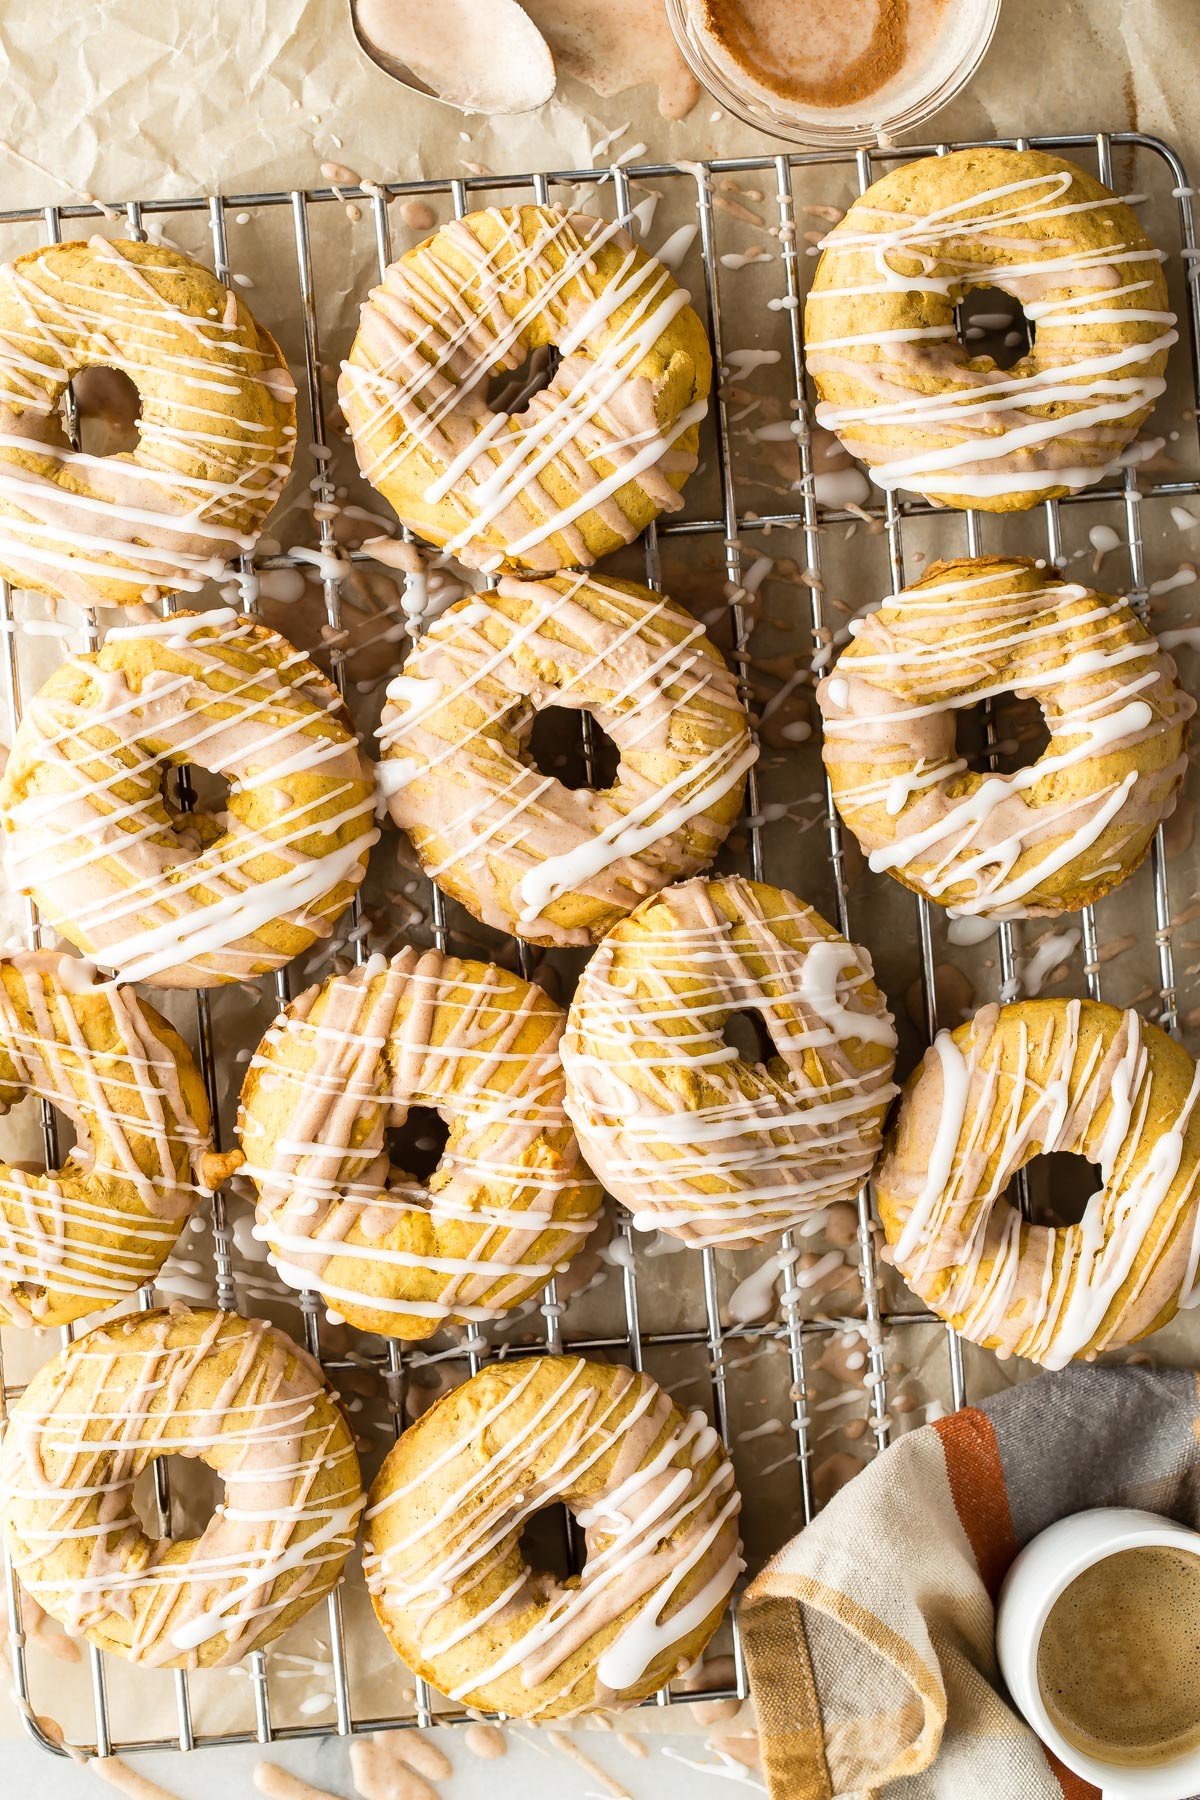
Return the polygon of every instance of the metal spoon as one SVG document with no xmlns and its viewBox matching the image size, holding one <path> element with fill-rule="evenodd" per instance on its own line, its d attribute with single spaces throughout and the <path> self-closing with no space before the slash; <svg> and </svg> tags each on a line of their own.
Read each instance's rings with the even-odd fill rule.
<svg viewBox="0 0 1200 1800">
<path fill-rule="evenodd" d="M 359 46 L 380 69 L 409 90 L 435 99 L 465 113 L 523 113 L 542 106 L 555 93 L 556 75 L 550 46 L 518 0 L 439 0 L 435 24 L 431 0 L 350 0 L 351 24 Z M 388 46 L 405 37 L 411 42 L 424 16 L 430 16 L 431 39 L 450 40 L 459 29 L 463 54 L 446 57 L 445 80 L 429 75 L 434 59 L 420 75 L 404 57 L 413 55 Z M 486 53 L 473 70 L 465 52 L 472 38 L 486 47 Z"/>
</svg>

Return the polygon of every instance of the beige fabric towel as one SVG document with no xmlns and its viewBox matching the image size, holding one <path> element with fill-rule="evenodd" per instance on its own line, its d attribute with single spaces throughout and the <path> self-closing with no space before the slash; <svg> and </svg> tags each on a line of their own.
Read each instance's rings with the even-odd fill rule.
<svg viewBox="0 0 1200 1800">
<path fill-rule="evenodd" d="M 1021 1545 L 1062 1515 L 1116 1503 L 1148 1508 L 1200 1528 L 1200 1381 L 1189 1371 L 1080 1366 L 1031 1381 L 905 1436 L 845 1488 L 807 1529 L 782 1550 L 748 1589 L 741 1614 L 771 1800 L 831 1800 L 867 1795 L 906 1800 L 1084 1800 L 1098 1791 L 1061 1767 L 1014 1712 L 1000 1683 L 993 1644 L 994 1600 L 1006 1569 Z"/>
</svg>

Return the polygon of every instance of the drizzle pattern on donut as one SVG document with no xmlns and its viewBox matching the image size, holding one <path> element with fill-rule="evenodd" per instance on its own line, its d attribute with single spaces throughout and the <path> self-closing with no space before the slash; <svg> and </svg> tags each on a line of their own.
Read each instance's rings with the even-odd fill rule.
<svg viewBox="0 0 1200 1800">
<path fill-rule="evenodd" d="M 731 1464 L 704 1413 L 682 1414 L 649 1376 L 575 1357 L 538 1357 L 489 1367 L 436 1404 L 394 1447 L 371 1489 L 364 1566 L 376 1613 L 400 1656 L 454 1700 L 519 1716 L 554 1717 L 644 1699 L 700 1651 L 717 1626 L 742 1565 L 737 1528 L 740 1501 Z M 565 1583 L 526 1564 L 518 1541 L 526 1521 L 558 1499 L 565 1502 L 584 1531 L 588 1558 L 578 1579 Z"/>
<path fill-rule="evenodd" d="M 227 1160 L 212 1156 L 209 1111 L 200 1075 L 186 1047 L 164 1019 L 129 990 L 98 980 L 90 964 L 52 952 L 17 952 L 0 958 L 0 1110 L 29 1095 L 49 1103 L 73 1125 L 77 1142 L 59 1169 L 43 1171 L 0 1162 L 0 1324 L 44 1327 L 59 1325 L 114 1304 L 156 1275 L 194 1206 L 223 1177 Z"/>
<path fill-rule="evenodd" d="M 566 1264 L 592 1229 L 601 1194 L 584 1167 L 563 1108 L 563 1075 L 558 1053 L 564 1015 L 540 988 L 496 967 L 407 948 L 389 961 L 380 956 L 303 994 L 277 1019 L 250 1062 L 238 1128 L 259 1197 L 257 1234 L 269 1242 L 279 1275 L 298 1289 L 317 1288 L 330 1308 L 365 1329 L 406 1338 L 424 1338 L 449 1323 L 495 1319 L 543 1287 Z M 451 1128 L 445 1151 L 427 1186 L 390 1163 L 385 1132 L 403 1122 L 411 1105 L 436 1108 Z"/>
<path fill-rule="evenodd" d="M 276 969 L 328 933 L 361 881 L 369 849 L 379 835 L 373 823 L 374 782 L 334 687 L 287 641 L 229 608 L 110 630 L 100 650 L 69 658 L 33 698 L 22 720 L 0 786 L 8 874 L 14 885 L 35 898 L 47 924 L 123 979 L 165 986 L 207 987 Z M 230 781 L 223 813 L 182 813 L 165 784 L 167 770 L 197 764 Z"/>
<path fill-rule="evenodd" d="M 1162 1326 L 1195 1296 L 1200 1257 L 1200 1070 L 1183 1048 L 1133 1012 L 1072 998 L 985 1006 L 968 1025 L 940 1033 L 907 1088 L 875 1185 L 893 1262 L 917 1295 L 968 1338 L 1004 1355 L 1019 1354 L 1052 1369 L 1126 1344 Z M 1104 1186 L 1090 1198 L 1081 1223 L 1058 1227 L 1027 1223 L 1004 1196 L 1016 1172 L 1037 1155 L 1065 1152 L 1085 1157 L 1098 1168 Z"/>
<path fill-rule="evenodd" d="M 591 943 L 649 893 L 708 864 L 737 817 L 747 771 L 757 756 L 734 678 L 699 624 L 670 599 L 634 583 L 570 574 L 541 582 L 505 578 L 492 593 L 458 602 L 437 619 L 390 686 L 380 729 L 380 785 L 394 820 L 411 836 L 427 873 L 481 920 L 536 942 Z M 527 749 L 535 714 L 550 704 L 592 712 L 620 752 L 617 777 L 606 790 L 570 789 L 533 765 Z"/>
<path fill-rule="evenodd" d="M 1123 880 L 1145 856 L 1157 825 L 1172 812 L 1186 769 L 1186 726 L 1196 704 L 1179 686 L 1174 663 L 1125 602 L 1049 576 L 1030 561 L 990 558 L 934 565 L 919 582 L 854 622 L 854 639 L 816 691 L 824 722 L 824 758 L 838 810 L 867 853 L 871 870 L 888 872 L 954 913 L 1003 918 L 1058 914 L 1092 902 Z M 1007 692 L 1038 701 L 1052 737 L 1040 758 L 1010 774 L 973 772 L 955 745 L 957 712 Z"/>
<path fill-rule="evenodd" d="M 893 1093 L 894 1027 L 865 951 L 837 936 L 811 907 L 782 890 L 738 879 L 696 880 L 665 891 L 608 934 L 582 974 L 569 1014 L 563 1054 L 568 1081 L 567 1107 L 589 1161 L 607 1189 L 631 1211 L 636 1228 L 674 1233 L 690 1244 L 738 1248 L 770 1240 L 856 1194 L 878 1154 L 885 1112 Z M 757 1018 L 770 1040 L 762 1062 L 747 1061 L 724 1039 L 724 1027 L 733 1014 Z"/>
<path fill-rule="evenodd" d="M 1163 392 L 1167 352 L 1178 338 L 1161 268 L 1163 254 L 1151 244 L 1130 208 L 1080 168 L 1042 152 L 980 148 L 907 164 L 870 187 L 826 238 L 806 310 L 807 363 L 821 397 L 816 417 L 866 463 L 879 486 L 929 496 L 951 506 L 1013 511 L 1088 486 L 1118 457 Z M 972 289 L 991 286 L 1015 297 L 1037 334 L 1031 350 L 1007 371 L 988 357 L 971 357 L 959 342 L 953 307 Z"/>
<path fill-rule="evenodd" d="M 340 377 L 339 394 L 364 474 L 414 530 L 466 563 L 492 570 L 508 565 L 543 571 L 586 564 L 632 540 L 656 515 L 681 505 L 678 491 L 696 464 L 699 424 L 706 412 L 712 362 L 703 328 L 670 272 L 634 245 L 623 225 L 552 207 L 487 208 L 450 222 L 392 264 L 362 309 L 359 331 Z M 551 344 L 560 352 L 557 371 L 520 411 L 488 405 L 488 376 L 518 370 L 528 355 Z"/>
<path fill-rule="evenodd" d="M 0 267 L 0 572 L 12 582 L 85 605 L 131 605 L 171 591 L 196 592 L 255 544 L 256 529 L 282 492 L 295 446 L 295 387 L 278 347 L 249 313 L 239 295 L 190 258 L 160 245 L 94 238 L 43 247 Z M 113 367 L 133 380 L 140 398 L 136 449 L 107 457 L 74 449 L 62 429 L 58 408 L 72 376 L 94 367 Z"/>
<path fill-rule="evenodd" d="M 353 1440 L 317 1363 L 267 1322 L 175 1305 L 168 1311 L 128 1316 L 97 1327 L 41 1368 L 13 1409 L 0 1454 L 0 1504 L 9 1548 L 22 1584 L 42 1607 L 68 1629 L 138 1664 L 172 1668 L 227 1666 L 270 1641 L 332 1589 L 354 1542 L 363 1499 Z M 133 1504 L 134 1481 L 158 1458 L 173 1455 L 200 1458 L 223 1479 L 226 1495 L 200 1537 L 180 1540 L 147 1537 Z"/>
</svg>

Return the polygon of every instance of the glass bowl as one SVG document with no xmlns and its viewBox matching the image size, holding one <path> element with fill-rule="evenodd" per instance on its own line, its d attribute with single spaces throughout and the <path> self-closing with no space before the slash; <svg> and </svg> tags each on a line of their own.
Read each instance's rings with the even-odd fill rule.
<svg viewBox="0 0 1200 1800">
<path fill-rule="evenodd" d="M 869 144 L 888 145 L 894 135 L 921 124 L 957 96 L 973 78 L 993 38 L 1003 0 L 970 0 L 971 18 L 946 29 L 955 41 L 946 51 L 929 56 L 927 80 L 915 89 L 902 85 L 890 102 L 885 91 L 880 111 L 870 113 L 870 97 L 855 108 L 804 107 L 780 97 L 772 99 L 745 84 L 738 85 L 734 69 L 716 64 L 704 34 L 698 29 L 696 0 L 665 0 L 669 22 L 681 52 L 695 76 L 722 107 L 745 122 L 769 134 L 814 147 L 851 148 Z M 966 6 L 966 0 L 954 0 L 956 6 Z"/>
</svg>

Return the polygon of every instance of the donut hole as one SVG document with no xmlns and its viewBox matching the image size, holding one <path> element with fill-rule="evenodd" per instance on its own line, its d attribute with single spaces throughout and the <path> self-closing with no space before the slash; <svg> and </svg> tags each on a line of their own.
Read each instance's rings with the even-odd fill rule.
<svg viewBox="0 0 1200 1800">
<path fill-rule="evenodd" d="M 769 1030 L 761 1014 L 751 1011 L 730 1013 L 722 1029 L 722 1038 L 726 1047 L 733 1049 L 745 1063 L 763 1067 L 777 1055 Z"/>
<path fill-rule="evenodd" d="M 1082 1156 L 1067 1152 L 1051 1152 L 1038 1157 L 1028 1164 L 1026 1176 L 1032 1222 L 1038 1225 L 1053 1228 L 1075 1225 L 1081 1222 L 1092 1198 L 1104 1185 L 1100 1171 Z"/>
<path fill-rule="evenodd" d="M 449 1126 L 436 1109 L 420 1106 L 411 1106 L 403 1124 L 390 1127 L 385 1132 L 386 1151 L 392 1164 L 422 1182 L 428 1181 L 440 1163 L 449 1137 Z"/>
<path fill-rule="evenodd" d="M 1040 706 L 1035 700 L 1007 693 L 993 701 L 989 712 L 983 703 L 959 709 L 955 716 L 955 751 L 976 774 L 998 773 L 1009 775 L 1038 761 L 1049 745 L 1050 733 Z"/>
<path fill-rule="evenodd" d="M 231 783 L 224 777 L 197 765 L 164 770 L 163 800 L 175 833 L 190 850 L 197 851 L 214 836 L 222 834 L 227 830 Z"/>
<path fill-rule="evenodd" d="M 42 1176 L 54 1168 L 61 1168 L 72 1151 L 78 1148 L 85 1154 L 88 1147 L 87 1138 L 74 1120 L 58 1108 L 48 1103 L 48 1119 L 53 1133 L 53 1145 L 46 1139 L 44 1125 L 47 1115 L 41 1102 L 32 1094 L 23 1093 L 13 1104 L 0 1110 L 6 1122 L 6 1139 L 15 1147 L 29 1148 L 29 1156 L 14 1154 L 6 1159 L 9 1167 L 31 1176 Z"/>
<path fill-rule="evenodd" d="M 157 1541 L 179 1542 L 198 1537 L 206 1530 L 217 1509 L 226 1499 L 223 1479 L 200 1458 L 181 1454 L 157 1458 L 137 1478 L 133 1486 L 132 1507 L 148 1537 Z M 165 1480 L 170 1497 L 169 1514 L 165 1519 L 159 1510 L 159 1484 Z"/>
<path fill-rule="evenodd" d="M 959 339 L 972 361 L 985 360 L 997 369 L 1008 370 L 1028 355 L 1033 345 L 1036 329 L 1014 296 L 998 288 L 982 286 L 970 289 L 961 298 L 954 314 Z"/>
<path fill-rule="evenodd" d="M 571 790 L 588 789 L 603 791 L 612 787 L 617 779 L 620 756 L 616 745 L 593 715 L 579 709 L 549 706 L 538 710 L 534 716 L 526 745 L 526 756 L 535 769 Z M 581 725 L 583 718 L 591 719 L 590 768 Z"/>
<path fill-rule="evenodd" d="M 519 1539 L 519 1551 L 527 1566 L 537 1573 L 558 1582 L 566 1581 L 574 1572 L 570 1550 L 571 1541 L 568 1509 L 561 1503 L 553 1503 L 534 1513 L 524 1522 Z"/>
<path fill-rule="evenodd" d="M 529 351 L 524 360 L 516 369 L 495 371 L 489 378 L 486 399 L 488 410 L 494 414 L 516 416 L 525 412 L 536 394 L 544 390 L 552 380 L 558 364 L 557 350 L 551 345 L 539 345 Z"/>
<path fill-rule="evenodd" d="M 131 453 L 137 448 L 140 434 L 141 398 L 133 379 L 122 370 L 104 364 L 81 369 L 60 402 L 60 414 L 66 436 L 72 433 L 72 408 L 74 413 L 74 431 L 81 450 L 87 455 L 101 457 Z"/>
</svg>

